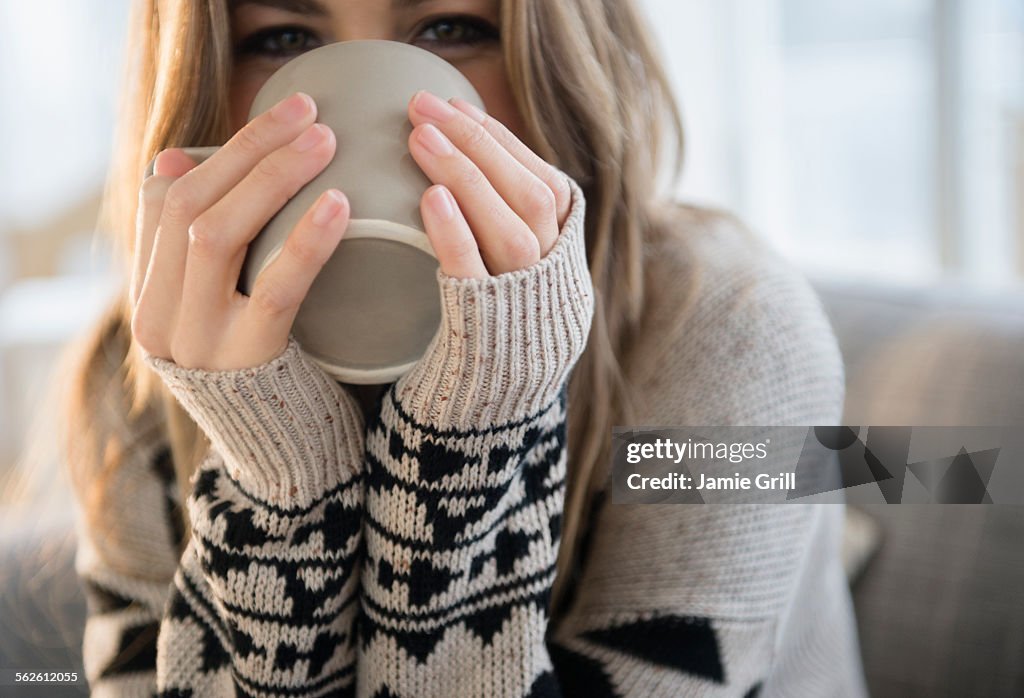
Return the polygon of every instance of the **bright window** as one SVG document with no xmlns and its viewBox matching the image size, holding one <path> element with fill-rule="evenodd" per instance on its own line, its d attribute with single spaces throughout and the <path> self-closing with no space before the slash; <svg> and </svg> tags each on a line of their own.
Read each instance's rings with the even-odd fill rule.
<svg viewBox="0 0 1024 698">
<path fill-rule="evenodd" d="M 815 273 L 906 282 L 953 278 L 980 285 L 1007 285 L 1024 279 L 1024 82 L 1024 0 L 698 0 L 644 0 L 669 62 L 683 106 L 689 141 L 688 165 L 681 190 L 685 196 L 731 208 L 787 255 Z"/>
</svg>

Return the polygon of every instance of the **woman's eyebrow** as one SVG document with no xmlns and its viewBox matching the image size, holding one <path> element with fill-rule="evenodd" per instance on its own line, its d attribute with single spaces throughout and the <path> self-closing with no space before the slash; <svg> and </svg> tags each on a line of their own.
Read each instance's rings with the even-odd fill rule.
<svg viewBox="0 0 1024 698">
<path fill-rule="evenodd" d="M 256 4 L 270 7 L 297 14 L 304 14 L 318 16 L 327 16 L 330 12 L 317 0 L 230 0 L 229 9 L 233 10 L 240 6 L 248 4 Z M 411 8 L 428 2 L 431 0 L 391 0 L 393 6 L 400 8 Z"/>
<path fill-rule="evenodd" d="M 325 6 L 316 0 L 230 0 L 228 8 L 232 11 L 243 5 L 252 4 L 266 6 L 296 14 L 303 14 L 324 17 L 328 16 L 329 14 Z"/>
<path fill-rule="evenodd" d="M 412 8 L 433 1 L 431 0 L 391 0 L 394 7 L 401 9 L 408 8 Z"/>
</svg>

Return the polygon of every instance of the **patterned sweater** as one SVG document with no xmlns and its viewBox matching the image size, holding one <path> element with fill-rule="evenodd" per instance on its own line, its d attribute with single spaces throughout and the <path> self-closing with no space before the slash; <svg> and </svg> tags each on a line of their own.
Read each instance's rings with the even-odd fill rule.
<svg viewBox="0 0 1024 698">
<path fill-rule="evenodd" d="M 205 433 L 212 445 L 193 480 L 186 508 L 193 531 L 185 549 L 169 449 L 153 416 L 124 427 L 129 435 L 111 485 L 119 488 L 116 537 L 81 524 L 76 565 L 90 602 L 83 651 L 93 696 L 681 696 L 864 696 L 849 596 L 838 555 L 842 508 L 835 505 L 620 505 L 600 496 L 592 510 L 570 602 L 551 619 L 548 604 L 558 548 L 567 468 L 567 380 L 586 343 L 594 304 L 583 239 L 584 197 L 574 184 L 572 211 L 552 251 L 532 267 L 483 280 L 458 280 L 438 272 L 443 322 L 422 360 L 364 412 L 348 387 L 332 381 L 291 338 L 283 354 L 256 368 L 225 371 L 186 369 L 147 354 L 146 360 Z M 637 424 L 838 424 L 844 388 L 841 362 L 829 324 L 808 285 L 773 253 L 733 224 L 709 225 L 682 210 L 676 232 L 647 245 L 647 279 L 651 293 L 629 378 L 644 399 Z M 691 283 L 700 284 L 689 307 L 680 307 L 679 297 Z"/>
</svg>

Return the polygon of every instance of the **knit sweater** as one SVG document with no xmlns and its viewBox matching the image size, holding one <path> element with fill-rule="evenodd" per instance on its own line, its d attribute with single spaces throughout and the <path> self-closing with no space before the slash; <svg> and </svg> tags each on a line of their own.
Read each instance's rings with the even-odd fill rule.
<svg viewBox="0 0 1024 698">
<path fill-rule="evenodd" d="M 437 271 L 443 323 L 420 361 L 363 411 L 349 386 L 336 383 L 309 359 L 293 336 L 282 354 L 258 367 L 226 371 L 186 369 L 147 354 L 145 358 L 209 439 L 211 448 L 197 471 L 185 506 L 193 531 L 181 555 L 180 500 L 158 416 L 148 413 L 131 424 L 111 485 L 119 492 L 115 537 L 81 524 L 77 567 L 90 603 L 83 648 L 86 672 L 95 696 L 227 696 L 864 696 L 850 601 L 838 554 L 842 507 L 835 505 L 624 505 L 599 495 L 591 511 L 568 605 L 548 617 L 570 453 L 567 442 L 567 380 L 587 341 L 594 303 L 583 238 L 584 198 L 574 183 L 571 213 L 550 253 L 531 267 L 481 280 L 451 278 Z M 649 299 L 628 377 L 642 397 L 637 425 L 814 425 L 839 423 L 843 391 L 842 364 L 828 322 L 807 283 L 768 248 L 729 222 L 712 223 L 682 209 L 671 232 L 646 244 Z"/>
</svg>

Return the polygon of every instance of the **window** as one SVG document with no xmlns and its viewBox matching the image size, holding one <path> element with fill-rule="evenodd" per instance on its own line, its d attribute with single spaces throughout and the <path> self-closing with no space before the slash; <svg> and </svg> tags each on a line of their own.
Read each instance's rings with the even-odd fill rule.
<svg viewBox="0 0 1024 698">
<path fill-rule="evenodd" d="M 671 66 L 688 129 L 689 151 L 682 195 L 731 208 L 790 257 L 814 273 L 906 282 L 951 278 L 987 286 L 1019 283 L 1024 273 L 1024 83 L 1024 0 L 697 0 L 645 0 Z"/>
</svg>

